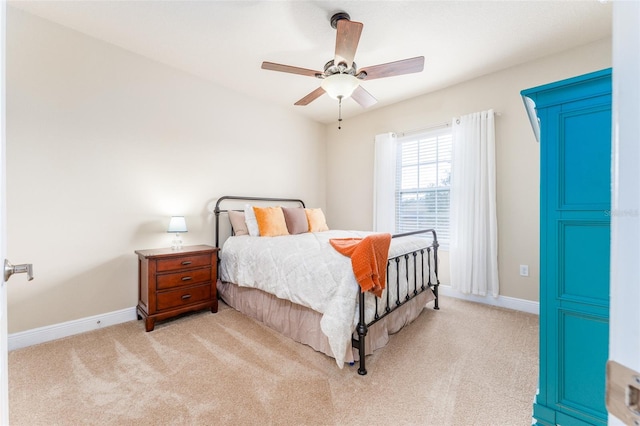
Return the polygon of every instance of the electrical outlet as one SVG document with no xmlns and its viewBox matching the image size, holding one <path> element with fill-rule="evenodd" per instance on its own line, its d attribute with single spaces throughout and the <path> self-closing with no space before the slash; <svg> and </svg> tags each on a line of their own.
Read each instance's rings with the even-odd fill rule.
<svg viewBox="0 0 640 426">
<path fill-rule="evenodd" d="M 520 276 L 526 277 L 529 276 L 529 272 L 528 265 L 520 265 Z"/>
</svg>

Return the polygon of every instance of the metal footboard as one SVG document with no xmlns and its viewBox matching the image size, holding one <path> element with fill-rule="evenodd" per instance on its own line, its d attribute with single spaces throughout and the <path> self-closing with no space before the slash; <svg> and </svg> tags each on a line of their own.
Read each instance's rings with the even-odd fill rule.
<svg viewBox="0 0 640 426">
<path fill-rule="evenodd" d="M 368 292 L 359 292 L 359 320 L 356 330 L 358 338 L 352 338 L 352 345 L 359 351 L 359 361 L 358 374 L 363 375 L 367 374 L 365 363 L 365 341 L 368 330 L 371 326 L 396 310 L 423 292 L 431 290 L 435 294 L 434 309 L 439 310 L 438 289 L 439 284 L 438 273 L 438 245 L 436 230 L 430 229 L 393 235 L 392 238 L 431 233 L 433 242 L 428 246 L 412 252 L 389 258 L 387 264 L 386 296 L 381 299 Z M 371 297 L 375 298 L 375 314 L 373 319 L 368 322 L 365 316 L 365 308 L 366 300 Z M 401 281 L 406 283 L 406 288 L 402 289 Z M 380 303 L 384 303 L 384 308 L 380 309 Z M 404 271 L 404 281 L 400 275 Z M 395 277 L 395 280 L 390 280 L 390 277 Z"/>
</svg>

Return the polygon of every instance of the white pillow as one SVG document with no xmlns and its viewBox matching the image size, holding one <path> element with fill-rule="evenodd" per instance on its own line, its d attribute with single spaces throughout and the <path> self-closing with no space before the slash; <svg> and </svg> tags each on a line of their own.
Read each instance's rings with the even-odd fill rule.
<svg viewBox="0 0 640 426">
<path fill-rule="evenodd" d="M 259 236 L 259 229 L 257 221 L 253 207 L 249 204 L 245 204 L 244 212 L 245 214 L 245 220 L 250 236 Z"/>
</svg>

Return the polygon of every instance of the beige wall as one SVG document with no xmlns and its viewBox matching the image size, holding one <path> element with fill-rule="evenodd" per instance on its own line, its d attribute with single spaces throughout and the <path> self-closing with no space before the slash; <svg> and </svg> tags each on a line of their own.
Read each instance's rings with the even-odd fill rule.
<svg viewBox="0 0 640 426">
<path fill-rule="evenodd" d="M 496 120 L 497 206 L 499 241 L 500 295 L 534 301 L 539 301 L 538 283 L 539 277 L 539 146 L 535 141 L 520 95 L 521 90 L 611 66 L 611 40 L 607 39 L 589 45 L 488 75 L 451 87 L 377 110 L 343 122 L 341 131 L 333 124 L 327 126 L 327 216 L 331 218 L 333 227 L 349 229 L 372 229 L 372 211 L 373 141 L 376 134 L 392 131 L 402 132 L 448 121 L 453 117 L 492 108 L 501 114 Z M 441 282 L 449 285 L 448 253 L 442 253 Z M 519 277 L 520 264 L 529 264 L 530 277 Z"/>
<path fill-rule="evenodd" d="M 137 303 L 137 260 L 133 250 L 169 246 L 171 237 L 166 231 L 170 215 L 185 214 L 189 231 L 184 237 L 185 244 L 214 243 L 213 219 L 208 210 L 210 202 L 220 195 L 235 194 L 305 197 L 309 205 L 325 207 L 325 129 L 322 125 L 248 98 L 179 71 L 9 7 L 7 19 L 7 193 L 8 257 L 13 263 L 33 262 L 36 278 L 28 284 L 22 277 L 12 280 L 8 290 L 9 332 L 16 332 L 132 307 Z"/>
<path fill-rule="evenodd" d="M 490 108 L 502 113 L 497 119 L 498 206 L 501 295 L 538 301 L 538 146 L 534 140 L 519 94 L 522 89 L 611 66 L 610 39 L 506 70 L 346 120 L 339 132 L 334 123 L 323 126 L 134 54 L 8 7 L 7 28 L 7 189 L 8 257 L 15 263 L 34 262 L 36 280 L 19 280 L 8 286 L 9 329 L 11 333 L 128 308 L 137 304 L 137 265 L 134 249 L 169 246 L 171 236 L 164 232 L 171 214 L 185 214 L 190 232 L 183 237 L 186 244 L 213 243 L 213 219 L 209 212 L 212 200 L 226 194 L 304 197 L 309 205 L 324 207 L 332 228 L 371 229 L 373 137 L 380 132 L 410 130 L 449 120 L 454 116 Z M 441 280 L 448 285 L 448 256 L 442 252 Z M 529 278 L 518 277 L 518 264 L 530 265 Z"/>
</svg>

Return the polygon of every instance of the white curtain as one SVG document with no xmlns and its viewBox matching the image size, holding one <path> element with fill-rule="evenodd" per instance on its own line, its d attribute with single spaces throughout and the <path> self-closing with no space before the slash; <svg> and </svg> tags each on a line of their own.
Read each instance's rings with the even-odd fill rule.
<svg viewBox="0 0 640 426">
<path fill-rule="evenodd" d="M 490 110 L 463 116 L 453 122 L 453 148 L 450 207 L 451 221 L 450 259 L 451 283 L 453 288 L 463 293 L 484 296 L 488 294 L 497 297 L 499 293 L 499 286 L 497 256 L 498 246 L 497 239 L 495 151 L 494 111 Z"/>
<path fill-rule="evenodd" d="M 373 202 L 374 200 L 373 217 L 373 230 L 377 232 L 384 232 L 393 234 L 395 231 L 395 212 L 396 150 L 396 135 L 393 133 L 386 133 L 375 136 L 375 142 L 374 185 Z"/>
</svg>

